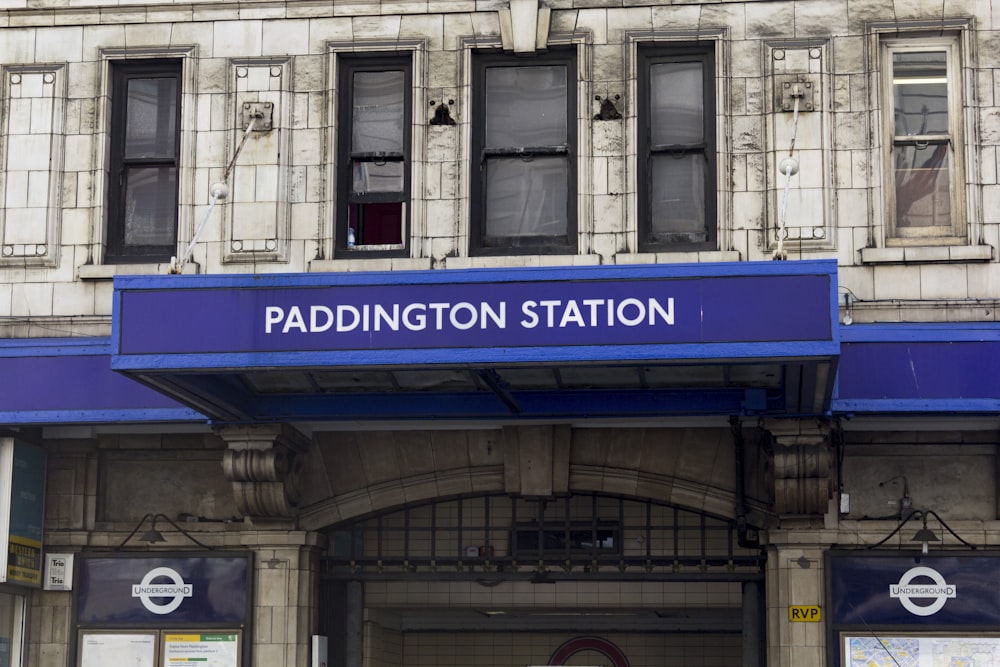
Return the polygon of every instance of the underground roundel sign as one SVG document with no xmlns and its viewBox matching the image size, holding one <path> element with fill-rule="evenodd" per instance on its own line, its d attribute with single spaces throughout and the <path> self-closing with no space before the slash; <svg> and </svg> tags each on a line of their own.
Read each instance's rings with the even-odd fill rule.
<svg viewBox="0 0 1000 667">
<path fill-rule="evenodd" d="M 889 585 L 890 597 L 898 599 L 903 607 L 912 614 L 919 616 L 930 616 L 940 611 L 944 606 L 948 599 L 957 598 L 957 587 L 946 582 L 944 578 L 938 571 L 926 566 L 917 566 L 906 571 L 901 577 L 898 583 Z M 914 599 L 932 600 L 931 604 L 915 604 Z M 928 579 L 933 583 L 912 583 L 919 578 Z"/>
<path fill-rule="evenodd" d="M 182 576 L 174 569 L 167 567 L 157 567 L 148 571 L 142 579 L 140 583 L 132 585 L 132 597 L 140 600 L 142 604 L 149 612 L 162 615 L 169 614 L 179 608 L 185 598 L 190 598 L 194 592 L 192 584 L 184 582 Z"/>
</svg>

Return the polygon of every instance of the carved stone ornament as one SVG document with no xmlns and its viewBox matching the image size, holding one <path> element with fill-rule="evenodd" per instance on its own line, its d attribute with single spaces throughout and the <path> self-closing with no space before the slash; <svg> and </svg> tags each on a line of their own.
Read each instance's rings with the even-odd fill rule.
<svg viewBox="0 0 1000 667">
<path fill-rule="evenodd" d="M 821 516 L 827 512 L 834 490 L 834 459 L 830 439 L 830 425 L 823 423 L 794 420 L 768 420 L 765 425 L 772 435 L 774 444 L 772 461 L 774 509 L 780 516 Z"/>
<path fill-rule="evenodd" d="M 224 453 L 222 463 L 225 476 L 232 484 L 235 501 L 240 512 L 245 516 L 272 518 L 292 518 L 300 500 L 299 478 L 301 467 L 301 455 L 308 447 L 308 439 L 290 427 L 275 425 L 256 426 L 232 426 L 221 429 L 218 434 L 228 443 L 229 448 Z"/>
</svg>

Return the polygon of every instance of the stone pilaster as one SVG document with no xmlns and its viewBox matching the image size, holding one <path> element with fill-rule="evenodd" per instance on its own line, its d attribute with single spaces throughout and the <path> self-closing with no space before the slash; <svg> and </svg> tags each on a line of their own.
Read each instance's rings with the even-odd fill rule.
<svg viewBox="0 0 1000 667">
<path fill-rule="evenodd" d="M 292 518 L 299 502 L 299 473 L 302 465 L 301 456 L 308 448 L 310 442 L 300 433 L 288 425 L 255 425 L 251 426 L 228 426 L 219 430 L 219 435 L 228 443 L 228 449 L 224 454 L 222 464 L 226 478 L 231 482 L 237 507 L 244 516 L 277 519 Z"/>
<path fill-rule="evenodd" d="M 767 605 L 768 667 L 823 667 L 826 663 L 825 626 L 822 617 L 826 610 L 824 602 L 824 548 L 812 546 L 774 545 L 769 549 L 767 565 Z M 789 610 L 792 606 L 820 607 L 820 621 L 791 621 Z"/>
<path fill-rule="evenodd" d="M 569 457 L 572 434 L 569 425 L 545 425 L 541 426 L 511 426 L 503 428 L 504 464 L 504 476 L 505 490 L 509 493 L 526 496 L 545 497 L 567 493 L 569 484 Z"/>
<path fill-rule="evenodd" d="M 316 631 L 319 551 L 317 547 L 315 533 L 268 531 L 255 534 L 249 541 L 266 542 L 287 542 L 287 544 L 254 544 L 255 596 L 252 667 L 272 667 L 276 665 L 291 667 L 310 667 L 310 638 Z"/>
</svg>

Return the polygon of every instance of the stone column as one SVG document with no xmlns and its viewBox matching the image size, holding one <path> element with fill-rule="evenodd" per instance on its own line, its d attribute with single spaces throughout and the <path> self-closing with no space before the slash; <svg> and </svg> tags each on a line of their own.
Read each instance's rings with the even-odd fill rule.
<svg viewBox="0 0 1000 667">
<path fill-rule="evenodd" d="M 316 534 L 296 531 L 270 531 L 256 534 L 258 542 L 273 542 L 269 544 L 246 545 L 255 550 L 255 591 L 252 664 L 256 667 L 310 667 L 310 651 L 311 635 L 316 632 L 319 552 Z"/>
<path fill-rule="evenodd" d="M 831 440 L 831 425 L 823 420 L 812 419 L 794 420 L 773 419 L 765 421 L 764 426 L 772 435 L 772 478 L 773 508 L 780 524 L 767 532 L 768 552 L 766 590 L 768 650 L 767 664 L 771 667 L 824 667 L 827 658 L 825 622 L 801 618 L 791 619 L 789 608 L 795 606 L 819 607 L 821 620 L 824 607 L 824 551 L 837 538 L 827 534 L 825 523 L 832 506 L 836 482 L 836 463 Z"/>
<path fill-rule="evenodd" d="M 825 667 L 827 655 L 825 637 L 824 570 L 823 547 L 789 546 L 772 546 L 768 552 L 767 576 L 768 667 Z M 790 620 L 789 610 L 790 606 L 818 606 L 820 610 L 820 621 Z"/>
<path fill-rule="evenodd" d="M 277 424 L 223 427 L 217 433 L 229 444 L 222 463 L 225 476 L 231 482 L 237 507 L 256 529 L 241 532 L 242 546 L 254 551 L 254 615 L 252 664 L 256 667 L 310 667 L 310 643 L 317 626 L 318 577 L 320 538 L 319 534 L 297 530 L 296 515 L 299 499 L 299 473 L 303 454 L 310 445 L 309 440 L 290 426 Z"/>
</svg>

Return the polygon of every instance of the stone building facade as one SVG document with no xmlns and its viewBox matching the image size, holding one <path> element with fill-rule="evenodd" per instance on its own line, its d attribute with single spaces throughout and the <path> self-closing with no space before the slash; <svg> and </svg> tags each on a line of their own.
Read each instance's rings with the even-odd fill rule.
<svg viewBox="0 0 1000 667">
<path fill-rule="evenodd" d="M 160 667 L 189 636 L 226 635 L 217 664 L 307 667 L 322 654 L 337 667 L 573 665 L 851 665 L 853 649 L 868 657 L 863 628 L 888 628 L 900 642 L 1000 634 L 1000 615 L 962 616 L 966 588 L 892 594 L 922 609 L 899 620 L 844 582 L 877 563 L 904 589 L 897 565 L 943 589 L 1000 553 L 997 443 L 1000 435 L 1000 186 L 998 182 L 1000 29 L 990 0 L 933 2 L 508 0 L 161 2 L 0 0 L 0 443 L 39 448 L 47 457 L 38 584 L 0 584 L 0 667 L 86 667 L 131 649 L 101 644 L 139 636 L 138 664 Z M 180 567 L 225 563 L 246 608 L 171 619 L 168 612 L 124 612 L 143 592 L 97 602 L 113 563 L 192 579 Z M 73 564 L 59 585 L 39 570 L 52 559 Z M 980 609 L 1000 608 L 1000 593 L 978 601 Z M 872 615 L 851 615 L 866 600 Z"/>
</svg>

